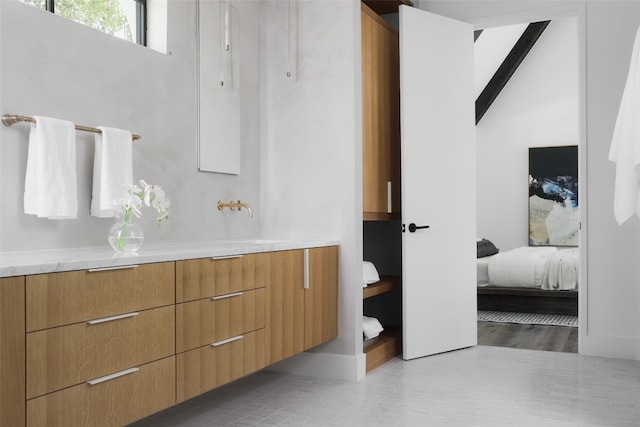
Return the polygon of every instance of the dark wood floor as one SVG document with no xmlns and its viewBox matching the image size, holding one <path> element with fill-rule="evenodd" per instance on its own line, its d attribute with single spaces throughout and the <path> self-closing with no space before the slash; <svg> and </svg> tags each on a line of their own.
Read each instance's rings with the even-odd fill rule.
<svg viewBox="0 0 640 427">
<path fill-rule="evenodd" d="M 480 345 L 538 350 L 561 352 L 578 353 L 578 328 L 572 327 L 551 326 L 543 325 L 532 325 L 508 323 L 488 322 L 484 322 L 478 321 L 478 344 Z"/>
</svg>

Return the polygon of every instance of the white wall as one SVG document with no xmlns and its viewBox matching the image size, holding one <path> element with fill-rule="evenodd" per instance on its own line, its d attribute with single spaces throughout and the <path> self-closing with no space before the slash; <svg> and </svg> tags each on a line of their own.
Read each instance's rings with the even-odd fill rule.
<svg viewBox="0 0 640 427">
<path fill-rule="evenodd" d="M 261 2 L 261 52 L 252 63 L 243 63 L 243 69 L 261 68 L 260 88 L 242 94 L 241 172 L 238 176 L 197 172 L 195 61 L 195 0 L 168 1 L 167 6 L 167 55 L 126 42 L 16 1 L 0 1 L 0 109 L 2 113 L 54 116 L 90 126 L 103 125 L 128 129 L 143 136 L 134 146 L 134 176 L 163 186 L 172 202 L 170 218 L 157 230 L 151 211 L 142 218 L 146 241 L 189 241 L 262 235 L 281 238 L 310 237 L 334 238 L 341 240 L 340 267 L 339 338 L 320 349 L 333 361 L 322 374 L 356 379 L 364 374 L 361 335 L 362 296 L 360 288 L 362 251 L 361 162 L 360 3 L 354 0 L 333 2 L 305 1 L 299 6 L 298 77 L 286 79 L 287 25 L 287 1 Z M 0 251 L 71 248 L 107 245 L 106 234 L 113 221 L 89 216 L 93 155 L 93 134 L 78 132 L 79 215 L 77 220 L 51 221 L 24 215 L 22 205 L 29 125 L 21 124 L 0 128 Z M 219 212 L 216 208 L 217 199 L 240 199 L 253 205 L 256 216 L 251 221 L 245 213 Z"/>
<path fill-rule="evenodd" d="M 260 203 L 260 130 L 258 112 L 258 91 L 243 101 L 246 105 L 242 138 L 242 174 L 238 177 L 196 172 L 195 21 L 195 0 L 168 1 L 167 55 L 126 42 L 20 2 L 11 0 L 0 2 L 0 71 L 0 113 L 52 116 L 90 126 L 102 125 L 129 129 L 143 138 L 134 143 L 134 179 L 144 178 L 149 182 L 163 186 L 172 202 L 170 217 L 158 230 L 154 223 L 154 213 L 148 209 L 141 220 L 147 242 L 171 240 L 203 240 L 230 236 L 235 237 L 254 236 L 259 233 Z M 17 124 L 11 127 L 0 126 L 0 251 L 68 248 L 106 245 L 106 234 L 113 221 L 89 216 L 93 157 L 93 134 L 77 132 L 77 166 L 79 201 L 79 214 L 76 220 L 53 221 L 23 214 L 23 197 L 29 124 Z M 245 213 L 219 212 L 216 208 L 217 199 L 233 199 L 250 202 L 256 210 L 256 218 L 252 222 Z"/>
<path fill-rule="evenodd" d="M 588 212 L 588 300 L 581 300 L 588 314 L 588 324 L 581 334 L 588 334 L 582 341 L 581 349 L 588 353 L 628 357 L 640 359 L 640 255 L 640 221 L 636 216 L 621 227 L 615 222 L 612 211 L 615 165 L 607 159 L 612 134 L 628 70 L 634 37 L 640 23 L 640 2 L 594 2 L 588 3 L 586 36 L 587 42 L 587 111 L 586 126 L 587 132 Z"/>
<path fill-rule="evenodd" d="M 344 362 L 364 371 L 364 367 L 356 365 L 362 361 L 362 332 L 361 327 L 362 305 L 361 277 L 362 243 L 361 91 L 360 44 L 360 3 L 352 0 L 328 2 L 320 0 L 300 1 L 298 5 L 297 69 L 296 76 L 287 79 L 288 25 L 288 0 L 263 2 L 261 45 L 261 109 L 263 164 L 268 165 L 262 172 L 263 234 L 283 237 L 332 236 L 341 240 L 340 258 L 339 337 L 319 350 L 328 353 L 357 356 Z M 304 370 L 313 369 L 306 364 Z M 337 366 L 333 364 L 329 368 L 335 370 Z M 352 371 L 348 377 L 355 378 Z M 323 375 L 332 375 L 329 370 Z"/>
<path fill-rule="evenodd" d="M 582 217 L 581 250 L 580 327 L 579 351 L 584 354 L 640 359 L 640 233 L 640 221 L 636 216 L 620 228 L 615 222 L 613 215 L 613 197 L 615 166 L 606 159 L 628 70 L 633 41 L 640 22 L 640 1 L 570 1 L 566 2 L 546 1 L 460 1 L 454 2 L 421 0 L 419 4 L 421 8 L 477 24 L 481 26 L 498 16 L 505 17 L 512 15 L 547 17 L 550 9 L 577 11 L 579 19 L 579 60 L 585 67 L 581 71 L 580 91 L 581 95 L 580 127 L 585 130 L 580 136 L 584 148 L 581 152 L 581 213 Z"/>
<path fill-rule="evenodd" d="M 477 147 L 477 222 L 479 237 L 489 238 L 501 251 L 528 245 L 528 147 L 544 146 L 577 145 L 579 141 L 578 98 L 578 72 L 577 17 L 553 19 L 535 45 L 476 127 Z"/>
</svg>

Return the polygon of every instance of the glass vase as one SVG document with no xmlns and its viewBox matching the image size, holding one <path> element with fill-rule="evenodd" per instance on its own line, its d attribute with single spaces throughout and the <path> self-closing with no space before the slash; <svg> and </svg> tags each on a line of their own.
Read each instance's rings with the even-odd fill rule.
<svg viewBox="0 0 640 427">
<path fill-rule="evenodd" d="M 108 233 L 108 242 L 115 251 L 127 253 L 137 252 L 142 245 L 144 240 L 144 236 L 141 227 L 137 224 L 133 222 L 120 220 L 115 223 L 110 229 Z"/>
</svg>

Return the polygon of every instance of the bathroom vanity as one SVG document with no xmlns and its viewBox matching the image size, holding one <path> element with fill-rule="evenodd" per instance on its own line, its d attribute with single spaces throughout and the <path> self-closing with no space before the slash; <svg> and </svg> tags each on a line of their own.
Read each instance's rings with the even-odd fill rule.
<svg viewBox="0 0 640 427">
<path fill-rule="evenodd" d="M 254 240 L 225 241 L 146 245 L 137 256 L 115 256 L 106 248 L 0 254 L 0 424 L 10 426 L 121 426 L 159 411 L 334 338 L 337 334 L 338 242 Z"/>
</svg>

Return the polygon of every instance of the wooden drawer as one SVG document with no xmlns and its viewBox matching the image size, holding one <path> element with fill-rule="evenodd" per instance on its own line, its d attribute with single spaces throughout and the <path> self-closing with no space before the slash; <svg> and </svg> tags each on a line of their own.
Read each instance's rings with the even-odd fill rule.
<svg viewBox="0 0 640 427">
<path fill-rule="evenodd" d="M 176 352 L 178 353 L 224 339 L 253 331 L 265 327 L 265 288 L 238 292 L 180 304 L 176 304 Z"/>
<path fill-rule="evenodd" d="M 31 398 L 130 367 L 172 355 L 175 348 L 175 306 L 167 306 L 150 310 L 142 311 L 133 316 L 107 321 L 100 319 L 94 325 L 88 322 L 28 333 L 26 341 L 27 398 Z"/>
<path fill-rule="evenodd" d="M 95 427 L 122 426 L 171 406 L 175 403 L 175 359 L 173 356 L 137 367 L 139 370 L 93 385 L 85 383 L 27 401 L 27 427 L 79 427 L 86 426 Z"/>
<path fill-rule="evenodd" d="M 24 308 L 25 280 L 24 276 L 0 278 L 0 426 L 24 426 L 25 422 L 25 316 Z"/>
<path fill-rule="evenodd" d="M 257 331 L 237 337 L 237 339 L 218 345 L 209 345 L 176 355 L 177 386 L 177 402 L 182 401 L 227 383 L 264 367 L 265 363 L 265 331 L 262 329 Z"/>
<path fill-rule="evenodd" d="M 267 268 L 269 253 L 251 254 L 228 257 L 176 261 L 176 302 L 182 302 L 262 287 L 266 286 Z"/>
<path fill-rule="evenodd" d="M 26 276 L 26 321 L 27 331 L 44 329 L 112 315 L 173 304 L 175 300 L 175 262 L 169 262 L 134 266 L 123 269 L 92 271 L 87 270 Z"/>
</svg>

